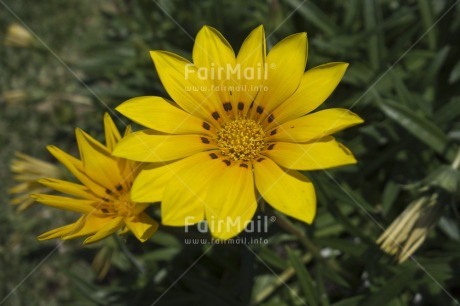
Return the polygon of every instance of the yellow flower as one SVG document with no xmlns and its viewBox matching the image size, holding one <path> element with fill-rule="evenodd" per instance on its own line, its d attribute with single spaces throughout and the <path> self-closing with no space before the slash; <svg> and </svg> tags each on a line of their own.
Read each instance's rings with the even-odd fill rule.
<svg viewBox="0 0 460 306">
<path fill-rule="evenodd" d="M 16 23 L 13 23 L 8 26 L 7 31 L 4 42 L 4 44 L 9 46 L 16 47 L 22 47 L 24 48 L 29 47 L 35 44 L 35 40 L 30 32 L 25 28 L 23 26 Z"/>
<path fill-rule="evenodd" d="M 13 179 L 19 183 L 10 189 L 9 188 L 9 193 L 13 194 L 16 196 L 9 202 L 14 205 L 18 205 L 18 212 L 22 211 L 28 208 L 34 201 L 29 195 L 33 193 L 47 193 L 51 192 L 51 189 L 40 184 L 38 180 L 45 177 L 58 178 L 62 177 L 63 175 L 60 169 L 55 165 L 16 151 L 16 158 L 12 160 L 10 168 L 12 173 L 14 173 Z"/>
<path fill-rule="evenodd" d="M 181 57 L 165 51 L 152 51 L 151 55 L 162 83 L 175 103 L 159 97 L 138 97 L 127 101 L 117 108 L 123 115 L 148 128 L 134 133 L 121 140 L 114 151 L 115 155 L 138 161 L 155 163 L 139 174 L 133 185 L 133 199 L 140 202 L 162 201 L 162 222 L 167 225 L 182 226 L 206 220 L 213 235 L 221 239 L 228 239 L 240 233 L 255 214 L 258 194 L 277 210 L 308 223 L 313 221 L 316 210 L 316 200 L 314 188 L 310 180 L 298 170 L 316 170 L 356 163 L 352 153 L 344 146 L 336 141 L 330 134 L 362 122 L 361 118 L 346 109 L 330 109 L 311 113 L 332 93 L 346 70 L 347 63 L 331 63 L 322 65 L 305 72 L 307 53 L 307 34 L 303 33 L 291 35 L 274 46 L 266 56 L 264 29 L 259 25 L 245 40 L 237 56 L 230 45 L 217 30 L 205 25 L 197 35 L 193 51 L 193 64 Z"/>
<path fill-rule="evenodd" d="M 430 230 L 438 221 L 441 216 L 443 210 L 443 206 L 439 204 L 437 193 L 430 196 L 423 196 L 409 204 L 409 205 L 391 224 L 377 240 L 382 250 L 388 254 L 395 256 L 399 263 L 406 261 L 424 242 Z"/>
<path fill-rule="evenodd" d="M 81 159 L 77 159 L 53 146 L 49 146 L 48 150 L 83 184 L 78 184 L 56 179 L 43 179 L 39 182 L 46 186 L 69 195 L 70 197 L 41 194 L 32 195 L 35 200 L 49 206 L 83 214 L 76 222 L 50 231 L 39 236 L 39 240 L 58 238 L 65 240 L 85 236 L 89 236 L 83 244 L 93 243 L 110 235 L 119 230 L 123 233 L 130 231 L 142 242 L 146 241 L 158 228 L 158 224 L 144 212 L 148 204 L 140 204 L 132 201 L 130 192 L 132 183 L 137 173 L 138 163 L 121 158 L 113 157 L 111 154 L 115 145 L 121 139 L 121 135 L 109 115 L 105 113 L 104 122 L 106 145 L 100 143 L 79 128 L 75 131 Z M 129 134 L 130 130 L 128 127 L 125 134 Z"/>
</svg>

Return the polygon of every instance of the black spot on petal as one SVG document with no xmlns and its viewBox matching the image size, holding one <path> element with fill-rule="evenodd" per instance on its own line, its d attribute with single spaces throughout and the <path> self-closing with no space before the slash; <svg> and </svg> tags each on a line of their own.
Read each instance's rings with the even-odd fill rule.
<svg viewBox="0 0 460 306">
<path fill-rule="evenodd" d="M 207 130 L 210 130 L 210 126 L 207 122 L 203 122 L 202 127 Z"/>
<path fill-rule="evenodd" d="M 212 153 L 208 155 L 213 159 L 217 159 L 218 157 L 215 153 Z"/>
<path fill-rule="evenodd" d="M 232 104 L 229 102 L 227 102 L 223 104 L 224 110 L 227 111 L 231 111 L 232 109 Z"/>
<path fill-rule="evenodd" d="M 212 113 L 212 117 L 216 120 L 218 120 L 220 117 L 219 113 L 216 111 Z"/>
<path fill-rule="evenodd" d="M 238 110 L 242 111 L 244 108 L 244 103 L 243 102 L 239 102 L 238 105 Z"/>
<path fill-rule="evenodd" d="M 121 191 L 123 188 L 121 184 L 118 184 L 116 187 L 117 191 Z"/>
<path fill-rule="evenodd" d="M 258 106 L 256 110 L 258 114 L 262 114 L 263 112 L 263 107 L 262 106 Z"/>
<path fill-rule="evenodd" d="M 201 137 L 201 139 L 202 143 L 207 144 L 211 143 L 210 142 L 209 139 L 205 137 Z"/>
<path fill-rule="evenodd" d="M 108 189 L 105 190 L 106 194 L 111 195 L 113 193 L 112 190 Z"/>
<path fill-rule="evenodd" d="M 248 168 L 248 165 L 243 163 L 238 166 L 245 168 Z"/>
<path fill-rule="evenodd" d="M 270 144 L 267 148 L 268 150 L 272 150 L 274 148 L 275 144 Z"/>
<path fill-rule="evenodd" d="M 276 134 L 277 132 L 277 130 L 275 129 L 271 131 L 270 135 L 272 136 Z"/>
<path fill-rule="evenodd" d="M 268 117 L 268 123 L 271 123 L 274 119 L 274 115 L 272 114 L 271 113 Z"/>
<path fill-rule="evenodd" d="M 232 165 L 231 164 L 231 161 L 229 160 L 223 160 L 224 163 L 228 166 Z"/>
<path fill-rule="evenodd" d="M 258 161 L 256 162 L 261 162 L 266 159 L 264 158 L 260 158 L 256 160 Z"/>
</svg>

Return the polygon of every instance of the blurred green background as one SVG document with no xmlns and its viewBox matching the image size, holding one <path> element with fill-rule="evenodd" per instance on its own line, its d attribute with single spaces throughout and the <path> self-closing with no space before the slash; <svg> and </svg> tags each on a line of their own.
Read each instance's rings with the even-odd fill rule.
<svg viewBox="0 0 460 306">
<path fill-rule="evenodd" d="M 0 305 L 372 305 L 458 305 L 460 297 L 459 165 L 460 123 L 460 4 L 451 0 L 354 0 L 336 1 L 264 0 L 258 1 L 226 0 L 50 1 L 33 3 L 23 0 L 0 0 L 0 186 L 1 206 L 0 223 Z M 185 245 L 183 231 L 164 227 L 146 243 L 140 244 L 133 237 L 109 239 L 92 247 L 82 247 L 81 241 L 57 242 L 37 242 L 37 235 L 75 219 L 75 215 L 36 205 L 20 213 L 9 202 L 12 197 L 7 191 L 16 184 L 9 169 L 16 150 L 55 163 L 44 147 L 53 144 L 74 155 L 78 154 L 73 131 L 78 126 L 103 141 L 102 116 L 125 100 L 140 95 L 166 95 L 149 57 L 149 50 L 164 49 L 190 58 L 194 36 L 205 23 L 220 30 L 236 50 L 250 31 L 259 24 L 265 25 L 268 48 L 289 34 L 306 31 L 309 37 L 309 56 L 307 68 L 333 61 L 349 62 L 350 66 L 338 88 L 322 107 L 352 108 L 366 123 L 337 135 L 356 154 L 359 164 L 331 171 L 306 173 L 314 180 L 318 196 L 318 216 L 311 227 L 289 219 L 270 224 L 266 245 Z M 399 249 L 413 246 L 414 256 L 401 263 L 381 250 L 375 241 L 403 211 L 421 199 L 424 204 L 408 210 L 392 230 Z M 35 34 L 10 36 L 7 29 L 14 23 L 27 27 Z M 122 127 L 129 121 L 122 118 L 116 122 Z"/>
</svg>

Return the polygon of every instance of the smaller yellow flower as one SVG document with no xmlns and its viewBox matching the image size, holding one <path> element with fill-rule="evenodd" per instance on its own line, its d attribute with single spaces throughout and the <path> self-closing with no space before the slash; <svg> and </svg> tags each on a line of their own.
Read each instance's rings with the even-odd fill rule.
<svg viewBox="0 0 460 306">
<path fill-rule="evenodd" d="M 16 158 L 12 160 L 10 168 L 12 173 L 14 174 L 13 179 L 19 183 L 10 189 L 9 188 L 9 193 L 14 195 L 15 197 L 11 199 L 10 203 L 13 205 L 18 205 L 18 212 L 22 211 L 28 208 L 34 201 L 29 195 L 33 193 L 48 193 L 52 191 L 51 189 L 40 184 L 38 180 L 45 177 L 56 178 L 54 179 L 61 178 L 63 175 L 60 169 L 55 165 L 19 152 L 15 152 Z"/>
<path fill-rule="evenodd" d="M 130 231 L 143 243 L 158 229 L 158 223 L 147 215 L 144 211 L 148 204 L 141 204 L 131 201 L 131 185 L 137 173 L 138 163 L 112 156 L 112 152 L 115 146 L 121 138 L 120 134 L 113 121 L 108 114 L 104 115 L 104 122 L 106 145 L 100 143 L 80 129 L 76 129 L 76 134 L 81 160 L 75 158 L 53 146 L 49 146 L 48 150 L 83 184 L 78 184 L 56 179 L 41 179 L 39 182 L 46 186 L 67 194 L 71 197 L 40 194 L 36 194 L 32 196 L 36 201 L 49 206 L 83 214 L 76 222 L 47 232 L 39 236 L 38 240 L 45 240 L 57 238 L 65 240 L 86 236 L 85 244 L 93 243 L 105 238 L 118 231 L 122 234 Z M 126 128 L 125 135 L 131 133 L 130 128 Z"/>
<path fill-rule="evenodd" d="M 8 90 L 4 91 L 1 97 L 8 105 L 16 105 L 23 102 L 27 99 L 27 95 L 25 91 L 23 90 Z"/>
<path fill-rule="evenodd" d="M 442 212 L 442 207 L 437 200 L 437 193 L 430 197 L 424 196 L 414 201 L 400 214 L 377 240 L 377 244 L 380 244 L 381 249 L 388 254 L 395 256 L 399 263 L 401 263 L 408 259 L 424 242 L 430 229 L 436 224 L 440 217 Z"/>
<path fill-rule="evenodd" d="M 31 33 L 25 28 L 23 26 L 16 23 L 11 23 L 8 27 L 4 42 L 4 44 L 9 46 L 16 47 L 20 47 L 25 48 L 33 46 L 35 44 L 35 40 Z"/>
</svg>

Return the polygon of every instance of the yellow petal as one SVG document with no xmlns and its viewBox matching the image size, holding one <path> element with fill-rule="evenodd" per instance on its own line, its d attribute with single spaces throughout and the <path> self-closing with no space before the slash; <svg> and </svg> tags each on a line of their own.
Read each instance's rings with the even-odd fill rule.
<svg viewBox="0 0 460 306">
<path fill-rule="evenodd" d="M 81 198 L 97 201 L 98 197 L 91 193 L 89 189 L 85 186 L 61 180 L 55 179 L 42 179 L 38 181 L 38 182 L 48 187 L 66 194 Z"/>
<path fill-rule="evenodd" d="M 129 218 L 125 218 L 125 224 L 129 229 L 136 237 L 139 241 L 144 242 L 152 236 L 157 230 L 159 226 L 157 222 L 150 217 L 146 213 L 142 213 L 134 217 Z"/>
<path fill-rule="evenodd" d="M 42 234 L 37 237 L 38 240 L 48 240 L 53 239 L 60 238 L 66 233 L 73 228 L 75 224 L 69 224 L 49 231 Z"/>
<path fill-rule="evenodd" d="M 135 180 L 131 190 L 131 197 L 134 202 L 146 202 L 151 203 L 159 201 L 163 198 L 163 193 L 167 185 L 174 177 L 178 176 L 184 167 L 189 167 L 201 163 L 205 159 L 209 159 L 209 155 L 215 152 L 210 150 L 210 152 L 206 152 L 194 154 L 192 156 L 169 163 L 154 163 L 144 167 L 142 171 L 138 175 Z"/>
<path fill-rule="evenodd" d="M 303 76 L 300 85 L 296 92 L 276 109 L 273 112 L 274 121 L 271 126 L 275 124 L 280 124 L 292 119 L 300 117 L 314 110 L 326 100 L 330 96 L 337 86 L 342 78 L 348 65 L 347 63 L 334 62 L 322 65 L 321 65 L 307 71 Z"/>
<path fill-rule="evenodd" d="M 144 96 L 131 99 L 123 103 L 115 109 L 135 122 L 148 128 L 167 133 L 174 134 L 209 134 L 211 129 L 211 125 L 203 120 L 193 116 L 174 106 L 165 99 L 154 96 Z"/>
<path fill-rule="evenodd" d="M 239 234 L 244 229 L 254 216 L 257 206 L 252 168 L 251 164 L 240 162 L 238 163 L 233 163 L 228 166 L 224 163 L 216 170 L 216 174 L 209 184 L 206 200 L 205 215 L 211 232 L 214 237 L 225 240 L 233 237 Z"/>
<path fill-rule="evenodd" d="M 108 113 L 104 113 L 104 128 L 106 143 L 107 147 L 110 152 L 113 151 L 114 148 L 116 144 L 121 138 L 121 136 L 118 129 L 112 119 Z"/>
<path fill-rule="evenodd" d="M 88 177 L 84 170 L 83 165 L 81 161 L 66 153 L 58 148 L 54 146 L 48 146 L 47 148 L 51 154 L 63 164 L 78 180 L 90 189 L 96 194 L 101 197 L 105 197 L 105 188 L 101 186 L 92 179 Z"/>
<path fill-rule="evenodd" d="M 151 130 L 142 130 L 131 134 L 121 140 L 116 147 L 113 153 L 116 156 L 143 162 L 161 162 L 173 160 L 186 157 L 199 152 L 216 148 L 216 144 L 210 137 L 195 135 L 159 135 Z"/>
<path fill-rule="evenodd" d="M 346 109 L 340 109 L 328 109 L 316 112 L 287 122 L 281 125 L 276 127 L 269 132 L 269 141 L 296 142 L 305 142 L 325 137 L 339 131 L 361 123 L 364 121 L 357 115 Z"/>
<path fill-rule="evenodd" d="M 267 66 L 267 79 L 263 85 L 264 89 L 261 90 L 256 98 L 254 108 L 257 112 L 258 106 L 261 106 L 264 110 L 258 111 L 263 117 L 267 116 L 274 108 L 284 101 L 294 93 L 298 87 L 305 70 L 307 55 L 307 37 L 306 33 L 298 33 L 287 37 L 273 47 L 268 54 L 266 60 Z"/>
<path fill-rule="evenodd" d="M 104 226 L 97 232 L 93 235 L 84 240 L 83 244 L 87 244 L 94 243 L 109 236 L 115 232 L 119 229 L 124 225 L 124 222 L 123 217 L 117 217 L 112 219 L 108 219 Z"/>
<path fill-rule="evenodd" d="M 76 136 L 82 162 L 85 171 L 89 177 L 103 186 L 111 190 L 115 188 L 123 179 L 120 174 L 117 163 L 117 159 L 113 157 L 106 147 L 105 147 L 85 132 L 77 128 L 76 132 Z"/>
<path fill-rule="evenodd" d="M 262 197 L 273 207 L 283 213 L 307 223 L 311 223 L 315 217 L 316 209 L 316 197 L 314 188 L 312 183 L 307 177 L 295 170 L 283 170 L 270 159 L 267 158 L 262 160 L 254 162 L 254 170 L 255 182 L 258 190 Z"/>
<path fill-rule="evenodd" d="M 166 90 L 172 99 L 183 109 L 187 112 L 195 116 L 204 120 L 212 120 L 211 112 L 218 111 L 222 117 L 222 106 L 218 97 L 212 87 L 212 83 L 207 78 L 200 74 L 197 68 L 191 63 L 185 59 L 175 54 L 164 51 L 151 51 L 150 53 L 161 81 Z"/>
<path fill-rule="evenodd" d="M 241 70 L 241 76 L 239 79 L 240 89 L 234 93 L 233 108 L 242 111 L 244 115 L 248 112 L 250 104 L 253 102 L 264 80 L 265 74 L 265 68 L 266 46 L 264 29 L 262 25 L 260 25 L 250 33 L 243 43 L 237 55 L 237 64 Z M 244 105 L 237 105 L 241 102 Z"/>
<path fill-rule="evenodd" d="M 342 144 L 337 142 L 333 137 L 328 136 L 322 139 L 310 143 L 302 144 L 290 143 L 284 142 L 274 143 L 273 146 L 268 145 L 271 149 L 262 151 L 263 154 L 271 158 L 279 165 L 287 169 L 306 170 L 320 170 L 350 164 L 356 163 L 356 160 L 350 150 Z"/>
<path fill-rule="evenodd" d="M 62 235 L 61 239 L 68 240 L 90 235 L 95 233 L 105 226 L 109 218 L 104 217 L 100 217 L 91 213 L 82 216 L 73 224 L 74 226 Z"/>
<path fill-rule="evenodd" d="M 183 167 L 173 175 L 165 189 L 161 207 L 162 221 L 165 225 L 176 226 L 181 226 L 193 224 L 203 220 L 206 203 L 206 192 L 209 187 L 210 182 L 215 174 L 224 164 L 222 160 L 218 158 L 212 159 L 208 153 L 202 153 L 194 156 L 183 162 Z M 214 156 L 218 155 L 215 153 L 209 153 Z"/>
<path fill-rule="evenodd" d="M 206 70 L 208 80 L 215 85 L 218 90 L 216 91 L 220 101 L 227 102 L 231 102 L 231 97 L 229 91 L 229 87 L 238 85 L 238 84 L 235 74 L 231 73 L 235 68 L 236 66 L 235 54 L 231 46 L 219 31 L 209 26 L 204 26 L 198 33 L 194 43 L 193 54 L 193 61 L 195 65 L 200 70 Z"/>
<path fill-rule="evenodd" d="M 37 201 L 48 206 L 75 212 L 84 213 L 89 213 L 94 212 L 94 208 L 91 206 L 96 202 L 92 200 L 80 199 L 65 197 L 52 195 L 40 194 L 35 194 L 30 196 Z"/>
</svg>

